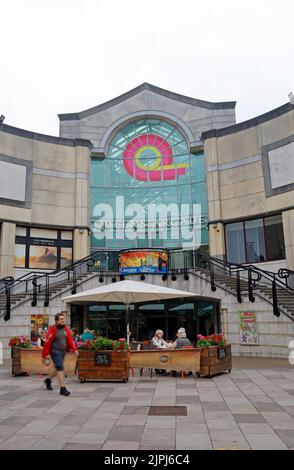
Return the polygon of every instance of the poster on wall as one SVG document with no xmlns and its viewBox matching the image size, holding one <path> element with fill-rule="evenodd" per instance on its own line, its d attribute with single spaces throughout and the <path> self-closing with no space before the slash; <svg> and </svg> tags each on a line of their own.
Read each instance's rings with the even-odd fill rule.
<svg viewBox="0 0 294 470">
<path fill-rule="evenodd" d="M 124 252 L 119 255 L 119 270 L 120 274 L 148 273 L 162 273 L 167 272 L 168 268 L 167 264 L 168 260 L 168 253 L 165 251 L 145 251 L 132 251 Z"/>
<path fill-rule="evenodd" d="M 240 311 L 240 344 L 249 345 L 258 345 L 258 336 L 256 320 L 256 313 L 253 311 Z"/>
<path fill-rule="evenodd" d="M 39 269 L 57 269 L 57 247 L 41 246 L 30 246 L 30 253 L 29 264 L 30 268 Z"/>
<path fill-rule="evenodd" d="M 40 337 L 41 335 L 42 330 L 47 329 L 48 329 L 49 323 L 49 319 L 48 315 L 34 314 L 35 315 L 31 315 L 31 340 L 33 340 L 36 338 Z"/>
</svg>

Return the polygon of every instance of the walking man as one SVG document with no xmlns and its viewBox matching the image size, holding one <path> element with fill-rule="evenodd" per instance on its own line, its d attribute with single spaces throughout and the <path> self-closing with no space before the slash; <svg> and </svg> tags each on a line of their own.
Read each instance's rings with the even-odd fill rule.
<svg viewBox="0 0 294 470">
<path fill-rule="evenodd" d="M 70 330 L 65 324 L 65 317 L 63 313 L 59 313 L 55 315 L 55 325 L 50 327 L 48 331 L 48 341 L 45 342 L 42 352 L 42 362 L 44 363 L 46 358 L 51 356 L 51 358 L 55 366 L 55 369 L 51 376 L 45 379 L 47 390 L 52 390 L 51 382 L 53 377 L 57 375 L 57 377 L 60 387 L 60 394 L 66 396 L 70 395 L 70 392 L 65 388 L 64 365 L 64 359 L 66 351 L 74 351 L 76 358 L 79 354 L 75 345 L 71 335 Z"/>
</svg>

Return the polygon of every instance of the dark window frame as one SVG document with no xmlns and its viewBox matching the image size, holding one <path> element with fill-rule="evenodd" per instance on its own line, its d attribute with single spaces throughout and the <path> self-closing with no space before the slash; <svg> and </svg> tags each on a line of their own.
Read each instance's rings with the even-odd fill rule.
<svg viewBox="0 0 294 470">
<path fill-rule="evenodd" d="M 52 230 L 57 232 L 57 238 L 37 237 L 31 237 L 31 229 L 45 229 L 42 227 L 25 227 L 20 225 L 17 227 L 26 228 L 26 236 L 15 235 L 15 244 L 21 245 L 25 246 L 25 267 L 16 267 L 16 269 L 36 269 L 30 267 L 29 263 L 30 257 L 30 246 L 45 246 L 57 248 L 56 252 L 57 260 L 56 266 L 53 270 L 57 269 L 61 269 L 61 252 L 62 248 L 71 248 L 72 252 L 71 263 L 73 262 L 73 230 L 57 229 L 53 229 L 49 227 L 45 228 L 47 230 Z M 62 239 L 62 232 L 67 231 L 72 233 L 72 240 Z M 45 241 L 48 240 L 48 245 L 41 243 L 39 244 L 32 241 L 40 239 Z M 47 268 L 36 268 L 39 270 L 51 270 L 53 269 Z"/>
<path fill-rule="evenodd" d="M 228 255 L 227 232 L 227 226 L 236 223 L 242 223 L 243 238 L 244 244 L 245 258 L 245 262 L 239 264 L 256 264 L 269 262 L 280 261 L 286 259 L 285 246 L 284 230 L 282 217 L 282 213 L 274 213 L 276 214 L 271 214 L 267 216 L 261 216 L 251 217 L 247 219 L 232 221 L 225 224 L 225 247 L 226 259 L 228 262 Z M 253 262 L 248 261 L 247 249 L 246 230 L 245 223 L 249 221 L 257 220 L 262 218 L 263 226 L 263 232 L 265 248 L 265 253 L 266 257 L 265 260 Z M 279 258 L 275 258 L 269 259 L 268 252 L 266 228 L 265 220 L 269 218 L 275 216 L 279 216 L 277 215 L 281 216 L 281 222 L 283 234 L 284 248 L 284 256 Z M 234 264 L 238 264 L 240 263 L 231 262 Z"/>
</svg>

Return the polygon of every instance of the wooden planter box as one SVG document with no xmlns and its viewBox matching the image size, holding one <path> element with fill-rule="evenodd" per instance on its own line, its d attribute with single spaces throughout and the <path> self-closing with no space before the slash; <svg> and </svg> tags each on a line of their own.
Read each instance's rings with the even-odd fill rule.
<svg viewBox="0 0 294 470">
<path fill-rule="evenodd" d="M 93 352 L 83 351 L 79 351 L 77 371 L 80 382 L 85 382 L 88 380 L 120 380 L 124 382 L 127 382 L 129 378 L 129 350 L 101 350 Z"/>
<path fill-rule="evenodd" d="M 12 370 L 12 374 L 13 376 L 22 375 L 28 375 L 28 372 L 23 370 L 22 368 L 21 359 L 21 351 L 26 351 L 19 348 L 13 347 L 11 349 Z"/>
<path fill-rule="evenodd" d="M 12 369 L 12 373 L 14 376 L 21 375 L 28 375 L 33 374 L 46 375 L 51 373 L 55 368 L 51 358 L 46 359 L 45 364 L 42 363 L 42 353 L 41 349 L 32 348 L 28 349 L 14 348 L 11 349 Z M 66 376 L 71 376 L 75 374 L 76 364 L 76 357 L 73 352 L 70 352 L 65 354 L 64 368 Z"/>
<path fill-rule="evenodd" d="M 232 366 L 231 345 L 225 345 L 224 347 L 212 346 L 214 347 L 201 348 L 200 369 L 200 375 L 207 376 L 209 377 L 215 374 L 226 372 L 231 372 Z"/>
</svg>

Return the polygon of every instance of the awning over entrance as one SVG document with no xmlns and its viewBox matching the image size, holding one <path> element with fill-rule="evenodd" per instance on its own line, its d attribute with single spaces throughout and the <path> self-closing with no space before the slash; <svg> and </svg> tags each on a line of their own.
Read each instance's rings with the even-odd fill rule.
<svg viewBox="0 0 294 470">
<path fill-rule="evenodd" d="M 197 294 L 186 291 L 159 286 L 155 284 L 151 284 L 143 282 L 132 281 L 126 280 L 96 288 L 63 298 L 66 303 L 85 304 L 96 302 L 120 302 L 128 305 L 134 303 L 158 300 L 182 298 L 200 296 Z"/>
<path fill-rule="evenodd" d="M 81 305 L 85 305 L 97 302 L 105 302 L 122 303 L 126 305 L 126 325 L 127 337 L 129 341 L 129 324 L 128 309 L 130 304 L 160 300 L 199 297 L 197 294 L 186 291 L 159 286 L 155 284 L 151 284 L 143 282 L 131 281 L 126 280 L 85 291 L 71 296 L 65 297 L 62 299 L 67 303 Z"/>
</svg>

